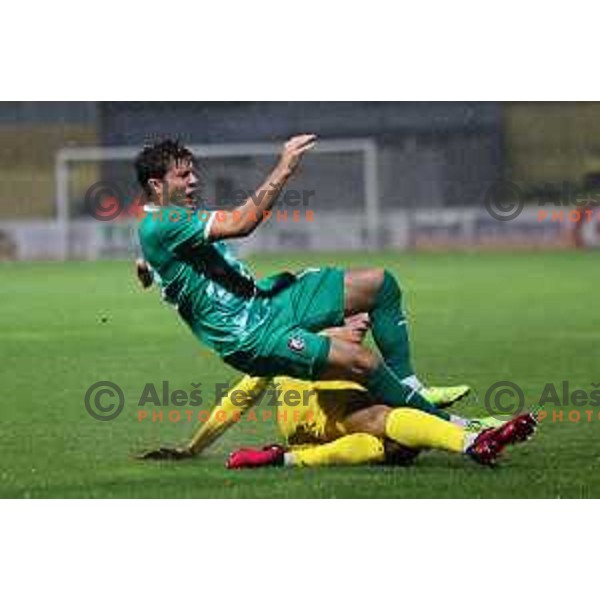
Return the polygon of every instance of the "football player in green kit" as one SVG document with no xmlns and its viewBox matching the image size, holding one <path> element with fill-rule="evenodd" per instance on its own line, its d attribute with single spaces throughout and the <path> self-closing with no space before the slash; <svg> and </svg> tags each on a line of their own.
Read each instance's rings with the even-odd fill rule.
<svg viewBox="0 0 600 600">
<path fill-rule="evenodd" d="M 381 268 L 343 270 L 335 267 L 309 269 L 294 275 L 287 273 L 256 281 L 245 265 L 231 255 L 223 241 L 250 236 L 269 213 L 283 188 L 295 172 L 303 156 L 316 145 L 316 135 L 299 135 L 289 140 L 283 147 L 278 163 L 259 188 L 237 210 L 204 211 L 197 203 L 198 180 L 192 153 L 178 142 L 167 140 L 144 148 L 136 159 L 136 175 L 149 201 L 138 229 L 142 251 L 165 300 L 173 305 L 198 339 L 218 353 L 227 364 L 251 376 L 287 376 L 308 380 L 348 380 L 362 384 L 371 394 L 390 406 L 409 406 L 464 425 L 465 420 L 448 414 L 437 406 L 439 398 L 430 397 L 415 375 L 411 362 L 406 318 L 402 308 L 401 291 L 393 274 Z M 369 313 L 374 340 L 381 354 L 351 342 L 318 334 L 323 330 L 341 325 L 346 317 L 360 313 Z"/>
</svg>

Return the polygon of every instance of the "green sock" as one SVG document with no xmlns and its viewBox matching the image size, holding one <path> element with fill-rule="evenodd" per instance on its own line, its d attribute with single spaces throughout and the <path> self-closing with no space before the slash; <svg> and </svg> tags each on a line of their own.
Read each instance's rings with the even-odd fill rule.
<svg viewBox="0 0 600 600">
<path fill-rule="evenodd" d="M 394 276 L 386 270 L 382 285 L 376 296 L 374 307 L 370 313 L 373 336 L 377 346 L 382 355 L 384 360 L 398 378 L 402 380 L 414 374 L 411 362 L 407 320 L 402 308 L 402 298 L 401 291 Z"/>
<path fill-rule="evenodd" d="M 366 383 L 366 387 L 373 396 L 382 400 L 386 405 L 394 407 L 407 407 L 417 409 L 422 411 L 439 417 L 450 422 L 451 418 L 449 414 L 427 401 L 419 392 L 402 382 L 385 362 L 381 362 L 379 366 L 370 376 Z"/>
</svg>

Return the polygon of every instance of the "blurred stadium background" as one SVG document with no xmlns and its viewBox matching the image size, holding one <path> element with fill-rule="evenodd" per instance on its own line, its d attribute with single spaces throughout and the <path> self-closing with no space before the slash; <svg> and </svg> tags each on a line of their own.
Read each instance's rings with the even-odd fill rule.
<svg viewBox="0 0 600 600">
<path fill-rule="evenodd" d="M 548 202 L 549 211 L 568 196 L 591 195 L 600 177 L 600 103 L 376 102 L 0 102 L 0 254 L 1 260 L 125 258 L 135 252 L 131 218 L 125 209 L 118 218 L 105 221 L 94 218 L 93 201 L 108 206 L 115 200 L 125 208 L 139 197 L 130 162 L 140 145 L 164 135 L 174 136 L 197 147 L 203 175 L 203 196 L 219 206 L 230 205 L 237 193 L 254 189 L 275 159 L 274 152 L 288 135 L 305 131 L 316 132 L 323 141 L 320 153 L 311 156 L 291 187 L 309 200 L 286 204 L 289 222 L 272 222 L 246 244 L 248 251 L 378 249 L 489 247 L 561 247 L 579 244 L 597 245 L 598 223 L 581 223 L 581 234 L 566 216 L 562 223 L 539 219 L 536 199 Z M 506 202 L 522 199 L 530 205 L 513 221 L 496 221 L 486 210 L 484 202 L 492 196 Z M 292 222 L 292 209 L 300 209 L 303 226 Z M 306 221 L 306 210 L 314 211 L 314 222 Z"/>
</svg>

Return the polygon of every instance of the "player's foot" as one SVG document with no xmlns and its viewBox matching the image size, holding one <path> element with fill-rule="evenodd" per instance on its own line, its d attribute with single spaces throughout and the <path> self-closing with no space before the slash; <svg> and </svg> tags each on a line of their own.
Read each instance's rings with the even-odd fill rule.
<svg viewBox="0 0 600 600">
<path fill-rule="evenodd" d="M 160 447 L 160 448 L 144 452 L 138 455 L 137 458 L 141 460 L 154 461 L 176 461 L 194 458 L 194 454 L 190 450 L 183 448 Z"/>
<path fill-rule="evenodd" d="M 464 385 L 459 386 L 449 387 L 431 387 L 423 389 L 423 396 L 432 404 L 433 404 L 439 408 L 447 408 L 464 399 L 471 393 L 471 387 Z"/>
<path fill-rule="evenodd" d="M 272 445 L 261 449 L 249 448 L 244 448 L 231 453 L 226 463 L 227 469 L 240 469 L 257 468 L 271 466 L 283 466 L 286 449 L 278 445 Z"/>
<path fill-rule="evenodd" d="M 467 450 L 467 454 L 477 462 L 484 465 L 493 465 L 507 446 L 528 440 L 535 432 L 537 422 L 532 414 L 525 414 L 517 417 L 497 428 L 487 430 L 479 434 L 473 443 Z"/>
</svg>

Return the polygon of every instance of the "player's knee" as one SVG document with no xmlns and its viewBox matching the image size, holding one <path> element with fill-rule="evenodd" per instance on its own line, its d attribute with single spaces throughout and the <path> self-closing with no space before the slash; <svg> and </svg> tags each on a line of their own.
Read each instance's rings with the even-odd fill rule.
<svg viewBox="0 0 600 600">
<path fill-rule="evenodd" d="M 380 289 L 384 282 L 388 271 L 382 268 L 375 268 L 367 270 L 367 274 L 372 288 L 375 292 Z"/>
<path fill-rule="evenodd" d="M 381 282 L 383 279 L 386 273 L 388 272 L 387 269 L 381 268 L 377 267 L 379 268 L 373 268 L 368 270 L 368 271 L 375 282 Z"/>
</svg>

